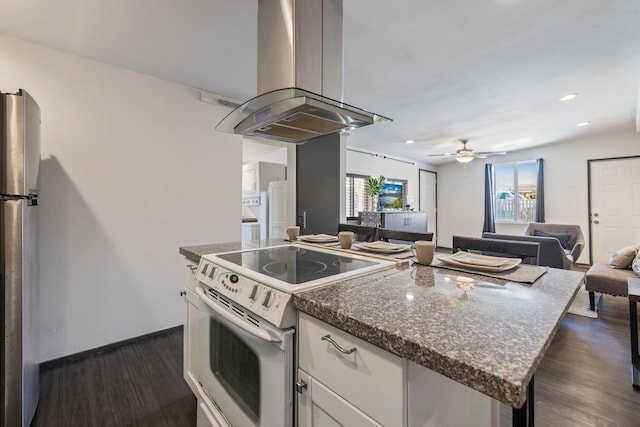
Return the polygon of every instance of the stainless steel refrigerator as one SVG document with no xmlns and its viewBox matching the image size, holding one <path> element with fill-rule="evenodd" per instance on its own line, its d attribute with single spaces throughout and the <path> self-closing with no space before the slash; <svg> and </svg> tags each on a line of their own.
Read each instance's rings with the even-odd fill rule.
<svg viewBox="0 0 640 427">
<path fill-rule="evenodd" d="M 2 409 L 0 425 L 4 427 L 29 426 L 36 409 L 39 393 L 39 362 L 38 299 L 39 278 L 38 267 L 38 223 L 39 219 L 38 206 L 40 154 L 40 108 L 27 91 L 21 90 L 16 94 L 0 93 L 0 260 L 2 271 L 1 293 L 2 321 L 5 339 L 1 340 L 1 385 Z"/>
</svg>

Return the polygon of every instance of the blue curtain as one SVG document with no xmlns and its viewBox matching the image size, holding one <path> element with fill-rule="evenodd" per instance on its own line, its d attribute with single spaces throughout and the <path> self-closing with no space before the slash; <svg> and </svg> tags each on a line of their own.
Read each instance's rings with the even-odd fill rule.
<svg viewBox="0 0 640 427">
<path fill-rule="evenodd" d="M 536 208 L 535 221 L 541 223 L 545 222 L 544 192 L 544 176 L 543 172 L 544 166 L 544 160 L 541 158 L 537 160 L 537 187 L 536 204 Z"/>
<path fill-rule="evenodd" d="M 483 232 L 491 232 L 495 233 L 495 217 L 494 194 L 494 168 L 492 164 L 485 164 L 485 195 L 484 218 Z"/>
</svg>

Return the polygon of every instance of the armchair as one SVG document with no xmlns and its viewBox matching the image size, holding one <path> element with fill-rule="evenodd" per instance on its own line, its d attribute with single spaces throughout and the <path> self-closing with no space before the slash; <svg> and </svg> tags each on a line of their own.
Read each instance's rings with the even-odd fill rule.
<svg viewBox="0 0 640 427">
<path fill-rule="evenodd" d="M 534 223 L 529 224 L 523 235 L 531 236 L 540 235 L 544 236 L 544 234 L 569 235 L 567 242 L 563 247 L 567 256 L 570 260 L 572 264 L 575 264 L 583 250 L 585 245 L 585 240 L 583 234 L 579 225 L 556 224 L 540 223 Z"/>
</svg>

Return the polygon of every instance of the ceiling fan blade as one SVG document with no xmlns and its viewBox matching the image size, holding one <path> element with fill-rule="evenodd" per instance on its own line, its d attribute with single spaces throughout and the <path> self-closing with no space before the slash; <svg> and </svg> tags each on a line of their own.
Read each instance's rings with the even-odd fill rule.
<svg viewBox="0 0 640 427">
<path fill-rule="evenodd" d="M 480 156 L 480 155 L 485 156 L 486 156 L 505 155 L 509 153 L 506 152 L 476 152 L 475 155 Z"/>
<path fill-rule="evenodd" d="M 454 153 L 449 153 L 433 154 L 429 154 L 426 156 L 452 156 L 456 155 L 455 151 Z"/>
<path fill-rule="evenodd" d="M 475 153 L 475 156 L 480 159 L 486 159 L 487 157 L 496 156 L 503 156 L 508 153 L 505 151 L 484 151 L 486 152 Z"/>
</svg>

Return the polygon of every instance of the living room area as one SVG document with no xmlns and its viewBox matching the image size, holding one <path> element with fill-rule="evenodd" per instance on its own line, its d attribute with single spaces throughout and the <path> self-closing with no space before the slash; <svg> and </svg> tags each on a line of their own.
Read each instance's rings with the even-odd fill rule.
<svg viewBox="0 0 640 427">
<path fill-rule="evenodd" d="M 625 178 L 628 188 L 638 188 L 627 182 L 639 179 L 637 165 L 640 161 L 640 136 L 635 130 L 623 130 L 600 136 L 580 138 L 511 153 L 497 159 L 477 159 L 465 164 L 454 162 L 421 166 L 437 172 L 437 244 L 441 252 L 451 252 L 454 236 L 482 237 L 484 219 L 485 193 L 484 171 L 486 163 L 507 164 L 544 159 L 545 223 L 578 225 L 584 236 L 584 248 L 570 268 L 587 272 L 593 263 L 608 265 L 612 255 L 625 247 L 636 246 L 640 241 L 638 212 L 621 217 L 606 226 L 621 228 L 624 232 L 603 235 L 595 228 L 603 222 L 606 212 L 620 208 L 621 202 L 610 186 L 602 212 L 594 211 L 593 166 L 599 164 L 615 163 L 622 158 L 634 164 Z M 599 425 L 638 426 L 639 392 L 633 389 L 631 382 L 631 356 L 629 300 L 624 296 L 601 295 L 596 306 L 597 314 L 590 317 L 587 290 L 581 289 L 575 300 L 582 299 L 584 315 L 566 314 L 536 374 L 536 415 L 539 426 L 595 426 Z M 503 235 L 522 236 L 529 226 L 529 222 L 515 222 L 496 221 L 495 232 Z M 376 157 L 378 163 L 370 175 L 387 172 L 381 168 L 386 162 Z M 358 173 L 365 174 L 365 162 L 350 162 L 359 165 Z M 415 179 L 409 181 L 409 187 L 416 186 Z M 630 268 L 623 271 L 633 275 Z"/>
</svg>

